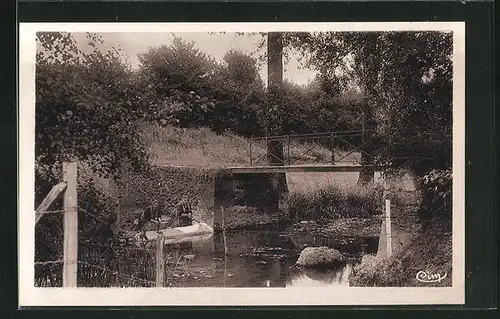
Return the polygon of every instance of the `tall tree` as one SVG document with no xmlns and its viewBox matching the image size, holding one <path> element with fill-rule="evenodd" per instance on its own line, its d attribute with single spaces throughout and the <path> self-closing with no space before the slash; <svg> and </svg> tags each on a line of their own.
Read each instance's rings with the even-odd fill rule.
<svg viewBox="0 0 500 319">
<path fill-rule="evenodd" d="M 268 121 L 268 134 L 273 135 L 277 135 L 281 134 L 283 129 L 282 116 L 283 109 L 282 101 L 283 69 L 283 43 L 282 34 L 279 32 L 269 32 L 268 35 L 267 54 L 268 66 L 268 96 L 266 108 L 267 108 Z M 284 160 L 283 145 L 281 141 L 269 141 L 267 145 L 268 160 L 271 165 L 284 165 Z"/>
<path fill-rule="evenodd" d="M 283 116 L 283 38 L 282 33 L 276 32 L 270 32 L 268 35 L 267 55 L 268 59 L 268 114 L 270 118 L 271 130 L 271 134 L 282 134 L 284 125 Z M 267 151 L 269 163 L 273 166 L 284 165 L 284 154 L 282 141 L 269 141 L 267 145 Z M 278 193 L 278 202 L 288 193 L 286 178 L 286 174 L 275 174 L 274 179 Z"/>
<path fill-rule="evenodd" d="M 142 92 L 141 106 L 143 105 L 148 119 L 157 121 L 161 124 L 176 124 L 188 127 L 206 125 L 206 114 L 211 111 L 214 105 L 211 95 L 213 88 L 212 82 L 217 69 L 217 65 L 214 59 L 197 49 L 194 42 L 190 42 L 174 36 L 171 46 L 163 45 L 151 47 L 138 55 L 140 65 L 137 77 L 137 83 Z"/>
<path fill-rule="evenodd" d="M 250 90 L 259 90 L 263 88 L 263 83 L 259 73 L 259 69 L 255 58 L 240 51 L 236 50 L 230 50 L 224 55 L 223 60 L 225 64 L 221 71 L 224 81 L 230 81 L 230 83 L 224 83 L 235 87 L 233 89 Z"/>
<path fill-rule="evenodd" d="M 214 96 L 217 101 L 215 106 L 210 125 L 213 130 L 219 133 L 229 130 L 244 136 L 261 136 L 263 133 L 263 125 L 259 120 L 262 113 L 261 107 L 265 98 L 265 91 L 264 84 L 260 76 L 256 58 L 236 50 L 230 50 L 223 56 L 223 62 L 219 68 L 219 74 L 214 83 Z"/>
<path fill-rule="evenodd" d="M 379 77 L 380 67 L 380 56 L 377 54 L 379 33 L 368 33 L 363 37 L 358 39 L 361 43 L 359 52 L 356 56 L 358 64 L 362 65 L 359 69 L 359 77 L 361 86 L 365 94 L 365 100 L 362 109 L 362 125 L 363 131 L 365 128 L 376 129 L 375 113 L 377 108 L 377 82 Z M 360 172 L 358 180 L 358 184 L 367 184 L 373 182 L 374 178 L 374 170 L 371 164 L 373 164 L 371 157 L 374 151 L 373 134 L 363 132 L 362 141 L 361 164 L 363 168 Z"/>
</svg>

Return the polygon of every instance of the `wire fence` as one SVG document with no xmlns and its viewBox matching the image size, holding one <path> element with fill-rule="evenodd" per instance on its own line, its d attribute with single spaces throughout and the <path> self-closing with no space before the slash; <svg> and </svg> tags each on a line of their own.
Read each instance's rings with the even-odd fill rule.
<svg viewBox="0 0 500 319">
<path fill-rule="evenodd" d="M 112 238 L 104 242 L 97 242 L 91 238 L 79 238 L 78 247 L 78 260 L 68 261 L 77 263 L 77 287 L 145 287 L 154 286 L 156 276 L 155 269 L 156 265 L 154 248 L 138 247 L 121 238 Z M 60 259 L 56 260 L 35 260 L 35 287 L 62 287 L 63 268 L 64 260 Z M 109 226 L 109 222 L 78 206 L 78 212 L 91 217 L 104 226 Z M 63 209 L 43 212 L 47 214 L 65 213 Z"/>
</svg>

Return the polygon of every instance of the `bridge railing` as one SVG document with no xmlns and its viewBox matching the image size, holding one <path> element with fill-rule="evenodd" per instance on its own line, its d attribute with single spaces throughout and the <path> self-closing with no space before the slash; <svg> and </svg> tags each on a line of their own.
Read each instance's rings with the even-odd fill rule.
<svg viewBox="0 0 500 319">
<path fill-rule="evenodd" d="M 296 134 L 281 135 L 250 138 L 249 143 L 249 148 L 250 166 L 265 165 L 263 162 L 272 158 L 282 165 L 293 165 L 302 160 L 306 160 L 306 155 L 310 154 L 313 150 L 320 148 L 327 148 L 330 152 L 330 164 L 334 165 L 349 157 L 354 153 L 364 154 L 365 156 L 372 157 L 373 155 L 369 154 L 363 149 L 366 144 L 373 140 L 373 135 L 374 129 L 364 129 L 362 130 L 353 130 L 337 131 L 318 133 Z M 255 146 L 264 142 L 273 142 L 281 142 L 283 154 L 283 159 L 279 158 L 275 155 L 270 153 L 266 146 L 264 155 L 258 154 L 256 156 Z M 292 143 L 300 143 L 309 142 L 310 144 L 307 148 L 298 155 L 292 156 Z M 346 153 L 342 154 L 339 158 L 335 156 L 335 149 L 343 143 L 343 149 L 346 149 Z M 360 143 L 356 143 L 351 140 L 359 136 Z"/>
</svg>

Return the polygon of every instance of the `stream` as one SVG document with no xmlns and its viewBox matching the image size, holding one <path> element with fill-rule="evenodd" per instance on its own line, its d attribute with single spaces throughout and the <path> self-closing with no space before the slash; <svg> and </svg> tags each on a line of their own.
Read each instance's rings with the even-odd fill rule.
<svg viewBox="0 0 500 319">
<path fill-rule="evenodd" d="M 167 286 L 176 287 L 301 287 L 349 285 L 348 279 L 353 266 L 359 263 L 363 254 L 376 254 L 378 247 L 378 237 L 339 237 L 314 234 L 310 232 L 296 232 L 290 227 L 268 227 L 268 229 L 252 230 L 228 231 L 225 235 L 225 243 L 223 233 L 215 233 L 211 236 L 182 243 L 166 245 L 164 251 L 166 262 L 166 278 Z M 303 270 L 294 266 L 303 248 L 309 246 L 326 246 L 337 249 L 346 256 L 348 261 L 345 266 L 337 269 L 323 270 Z"/>
</svg>

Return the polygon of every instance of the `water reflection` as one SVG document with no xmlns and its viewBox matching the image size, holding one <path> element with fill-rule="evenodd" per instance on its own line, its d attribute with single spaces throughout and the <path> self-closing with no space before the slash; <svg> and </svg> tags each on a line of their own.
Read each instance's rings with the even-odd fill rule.
<svg viewBox="0 0 500 319">
<path fill-rule="evenodd" d="M 309 286 L 349 286 L 348 278 L 353 266 L 352 263 L 348 263 L 347 265 L 339 269 L 335 270 L 312 270 L 314 269 L 303 270 L 297 277 L 291 278 L 290 283 L 287 287 L 291 287 L 298 286 L 302 287 Z"/>
<path fill-rule="evenodd" d="M 211 236 L 180 243 L 166 245 L 165 252 L 167 256 L 166 277 L 171 286 L 190 287 L 288 287 L 311 286 L 329 286 L 348 285 L 348 278 L 353 266 L 363 254 L 376 252 L 378 244 L 378 238 L 332 238 L 293 234 L 288 231 L 235 231 L 226 233 L 226 244 L 222 233 L 216 233 Z M 317 246 L 322 245 L 336 248 L 348 256 L 348 264 L 341 268 L 327 271 L 303 270 L 294 266 L 301 251 L 305 246 Z"/>
</svg>

